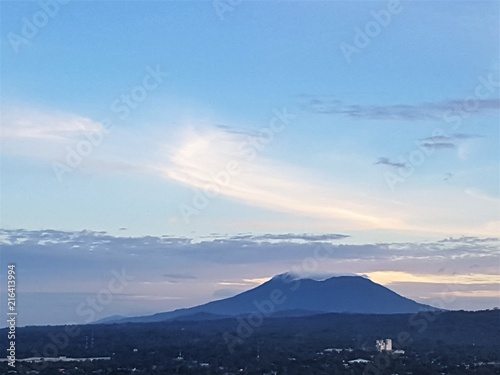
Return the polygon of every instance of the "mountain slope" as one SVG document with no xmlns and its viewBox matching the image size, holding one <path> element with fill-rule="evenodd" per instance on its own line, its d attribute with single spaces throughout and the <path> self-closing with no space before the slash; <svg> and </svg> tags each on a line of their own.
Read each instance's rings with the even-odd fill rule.
<svg viewBox="0 0 500 375">
<path fill-rule="evenodd" d="M 106 321 L 106 323 L 145 322 L 154 322 L 192 316 L 194 320 L 199 320 L 200 316 L 206 315 L 217 316 L 236 316 L 256 312 L 260 312 L 265 315 L 276 313 L 286 313 L 294 310 L 304 312 L 310 311 L 311 315 L 320 312 L 355 313 L 368 314 L 385 314 L 412 313 L 424 310 L 437 310 L 430 306 L 421 304 L 401 296 L 387 288 L 360 276 L 346 276 L 334 277 L 321 281 L 309 279 L 295 279 L 289 273 L 276 276 L 267 282 L 255 288 L 232 297 L 189 308 L 156 314 L 148 316 L 136 317 Z"/>
</svg>

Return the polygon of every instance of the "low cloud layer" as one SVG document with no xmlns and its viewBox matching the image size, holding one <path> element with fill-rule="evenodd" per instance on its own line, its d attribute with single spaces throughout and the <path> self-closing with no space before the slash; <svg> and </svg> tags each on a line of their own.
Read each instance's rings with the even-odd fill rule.
<svg viewBox="0 0 500 375">
<path fill-rule="evenodd" d="M 22 278 L 23 290 L 21 296 L 24 306 L 39 306 L 34 310 L 26 309 L 21 324 L 48 324 L 78 322 L 79 317 L 74 313 L 79 302 L 95 295 L 107 285 L 114 272 L 124 272 L 134 278 L 125 289 L 114 297 L 113 303 L 101 312 L 99 318 L 115 314 L 128 315 L 146 314 L 191 306 L 232 295 L 251 288 L 277 274 L 287 272 L 317 278 L 349 274 L 366 275 L 376 282 L 384 284 L 408 297 L 423 301 L 433 296 L 439 288 L 451 287 L 457 298 L 453 307 L 468 309 L 494 307 L 500 295 L 494 291 L 500 281 L 497 268 L 499 239 L 471 237 L 450 238 L 428 243 L 377 243 L 358 245 L 342 243 L 346 235 L 276 234 L 237 236 L 199 241 L 178 237 L 116 237 L 103 232 L 85 231 L 73 232 L 49 230 L 30 231 L 21 230 L 0 230 L 3 264 L 15 263 Z M 61 321 L 63 314 L 58 315 L 57 322 L 52 311 L 56 309 L 67 310 L 67 321 Z M 423 292 L 430 284 L 435 285 L 428 295 Z M 482 302 L 476 305 L 478 295 Z"/>
</svg>

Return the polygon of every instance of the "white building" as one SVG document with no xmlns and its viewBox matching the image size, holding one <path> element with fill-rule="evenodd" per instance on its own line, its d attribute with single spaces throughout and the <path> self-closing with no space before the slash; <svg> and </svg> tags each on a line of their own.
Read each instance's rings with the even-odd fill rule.
<svg viewBox="0 0 500 375">
<path fill-rule="evenodd" d="M 376 343 L 376 349 L 381 352 L 384 351 L 392 351 L 392 339 L 387 339 L 383 340 L 377 340 Z"/>
<path fill-rule="evenodd" d="M 385 342 L 385 350 L 388 351 L 392 351 L 392 340 L 390 339 L 386 339 Z"/>
</svg>

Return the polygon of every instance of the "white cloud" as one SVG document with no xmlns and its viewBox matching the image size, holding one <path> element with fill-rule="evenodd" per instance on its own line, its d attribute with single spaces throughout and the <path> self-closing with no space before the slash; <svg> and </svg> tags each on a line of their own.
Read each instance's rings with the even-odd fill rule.
<svg viewBox="0 0 500 375">
<path fill-rule="evenodd" d="M 42 140 L 56 142 L 65 142 L 79 135 L 83 132 L 99 131 L 103 130 L 102 125 L 93 121 L 89 118 L 61 112 L 48 112 L 38 111 L 22 108 L 24 109 L 9 109 L 2 112 L 2 131 L 0 137 L 8 139 L 29 139 Z"/>
<path fill-rule="evenodd" d="M 348 192 L 334 186 L 326 186 L 314 183 L 312 176 L 298 168 L 262 156 L 267 145 L 263 144 L 253 145 L 254 138 L 226 132 L 215 128 L 199 132 L 190 129 L 178 146 L 170 151 L 170 165 L 163 169 L 165 176 L 182 183 L 202 190 L 210 187 L 218 189 L 219 194 L 247 204 L 276 211 L 329 220 L 336 223 L 341 228 L 345 228 L 347 223 L 366 228 L 396 228 L 404 225 L 396 216 L 379 216 L 376 209 L 370 202 L 357 200 L 354 192 Z M 217 181 L 217 176 L 225 176 L 230 178 L 222 183 Z M 230 170 L 237 170 L 232 175 Z"/>
<path fill-rule="evenodd" d="M 282 135 L 277 131 L 259 140 L 259 132 L 241 131 L 209 126 L 205 124 L 202 131 L 197 126 L 183 127 L 183 137 L 177 140 L 173 134 L 166 135 L 144 130 L 140 136 L 129 130 L 114 131 L 112 140 L 106 142 L 106 149 L 85 158 L 85 162 L 78 166 L 88 173 L 124 173 L 136 175 L 146 173 L 158 175 L 202 191 L 207 188 L 218 191 L 216 195 L 226 197 L 247 205 L 285 214 L 297 222 L 305 221 L 303 228 L 320 227 L 349 232 L 358 231 L 386 230 L 401 234 L 422 233 L 434 236 L 478 235 L 487 236 L 497 233 L 499 200 L 495 197 L 487 201 L 476 195 L 446 188 L 422 189 L 411 185 L 393 194 L 388 188 L 368 186 L 370 179 L 358 180 L 354 183 L 327 175 L 317 175 L 296 165 L 270 158 L 274 140 Z M 103 125 L 86 117 L 54 111 L 9 108 L 2 113 L 2 131 L 1 136 L 3 153 L 41 160 L 45 162 L 66 161 L 69 148 L 74 147 L 91 132 L 105 132 Z M 131 143 L 137 152 L 130 154 Z M 357 167 L 361 174 L 367 170 Z"/>
<path fill-rule="evenodd" d="M 475 196 L 464 195 L 463 191 L 446 188 L 429 189 L 409 188 L 395 194 L 359 184 L 346 186 L 344 181 L 331 181 L 289 164 L 266 157 L 267 144 L 251 143 L 257 142 L 255 137 L 225 131 L 219 128 L 207 128 L 201 131 L 190 128 L 176 144 L 169 149 L 170 159 L 168 165 L 160 170 L 166 177 L 209 194 L 216 189 L 218 195 L 228 197 L 245 204 L 308 219 L 319 220 L 343 231 L 382 229 L 410 233 L 425 233 L 439 236 L 462 235 L 491 235 L 496 233 L 494 223 L 498 217 L 499 203 L 496 199 L 496 206 L 487 203 Z M 237 171 L 231 175 L 229 165 L 237 165 Z M 227 176 L 228 180 L 218 183 L 217 176 Z"/>
<path fill-rule="evenodd" d="M 85 134 L 106 133 L 103 125 L 86 117 L 64 112 L 47 110 L 36 110 L 28 108 L 8 108 L 2 110 L 0 139 L 2 143 L 2 152 L 11 155 L 49 160 L 64 155 L 65 147 L 85 138 Z"/>
</svg>

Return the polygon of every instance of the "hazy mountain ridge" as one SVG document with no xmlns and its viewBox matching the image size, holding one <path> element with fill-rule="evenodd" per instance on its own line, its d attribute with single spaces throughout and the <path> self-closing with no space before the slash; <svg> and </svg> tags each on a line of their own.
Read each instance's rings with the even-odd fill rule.
<svg viewBox="0 0 500 375">
<path fill-rule="evenodd" d="M 430 306 L 421 304 L 400 295 L 381 285 L 377 284 L 366 278 L 359 276 L 341 276 L 333 277 L 323 280 L 315 280 L 308 278 L 299 279 L 288 272 L 274 277 L 270 280 L 252 289 L 231 297 L 211 302 L 198 306 L 144 316 L 116 319 L 106 318 L 96 323 L 157 322 L 190 317 L 194 320 L 214 319 L 260 312 L 265 315 L 275 314 L 280 315 L 294 314 L 294 311 L 301 315 L 313 315 L 323 313 L 389 314 L 412 313 L 425 310 L 438 310 Z"/>
</svg>

